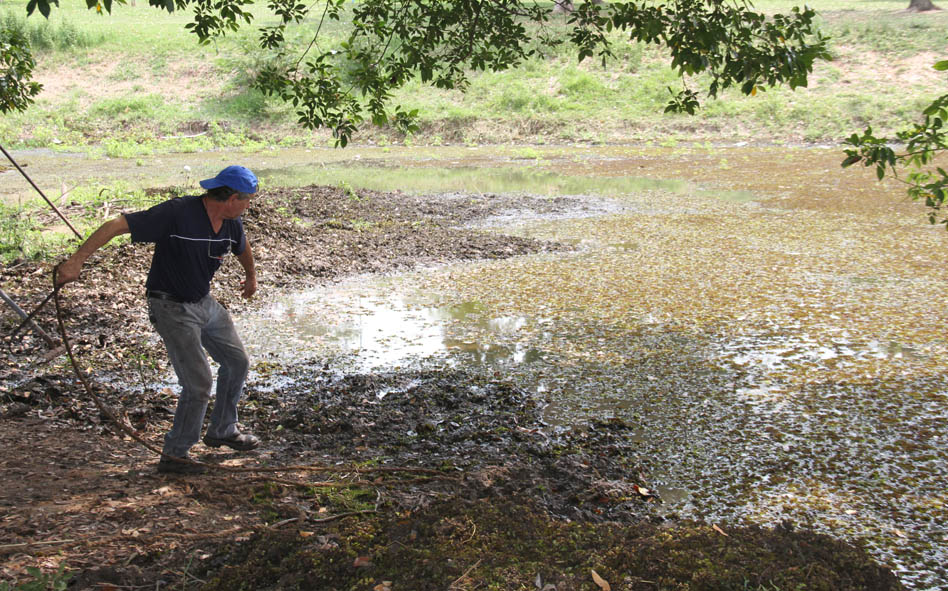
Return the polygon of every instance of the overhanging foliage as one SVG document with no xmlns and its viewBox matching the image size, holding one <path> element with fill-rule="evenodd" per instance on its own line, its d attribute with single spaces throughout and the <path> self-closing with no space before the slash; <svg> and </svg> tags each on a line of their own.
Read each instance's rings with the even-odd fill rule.
<svg viewBox="0 0 948 591">
<path fill-rule="evenodd" d="M 20 32 L 13 30 L 0 28 L 0 75 L 0 113 L 25 110 L 41 90 L 40 84 L 31 81 L 32 71 L 36 64 L 28 48 L 26 39 Z"/>
<path fill-rule="evenodd" d="M 874 167 L 880 181 L 889 173 L 908 185 L 907 192 L 914 199 L 924 201 L 929 210 L 929 220 L 932 224 L 939 223 L 948 225 L 948 219 L 941 212 L 948 194 L 948 173 L 944 168 L 933 165 L 935 158 L 948 149 L 948 137 L 945 126 L 948 121 L 948 95 L 941 95 L 922 111 L 922 121 L 896 134 L 894 139 L 875 136 L 870 126 L 860 135 L 855 133 L 845 142 L 854 147 L 846 150 L 847 158 L 841 163 L 844 168 L 861 162 L 866 167 Z M 948 72 L 948 60 L 936 62 L 934 69 Z M 903 180 L 898 175 L 899 167 L 911 170 Z M 904 151 L 896 152 L 896 145 L 904 145 Z"/>
<path fill-rule="evenodd" d="M 658 3 L 646 2 L 584 3 L 566 18 L 567 36 L 559 30 L 563 25 L 552 20 L 554 4 L 522 0 L 361 0 L 347 9 L 345 0 L 328 0 L 308 6 L 295 0 L 268 0 L 267 7 L 279 24 L 259 27 L 259 45 L 271 53 L 269 64 L 256 76 L 255 87 L 295 105 L 299 124 L 308 128 L 328 127 L 343 147 L 365 121 L 412 131 L 416 113 L 392 102 L 392 93 L 414 77 L 440 88 L 466 88 L 469 72 L 514 68 L 530 56 L 570 40 L 580 61 L 594 56 L 606 64 L 613 55 L 613 31 L 621 31 L 629 42 L 642 42 L 666 47 L 673 66 L 683 79 L 702 72 L 708 74 L 703 92 L 710 98 L 727 88 L 737 87 L 746 95 L 774 85 L 805 86 L 815 60 L 827 57 L 824 39 L 814 29 L 814 10 L 794 8 L 790 14 L 767 16 L 753 11 L 750 4 L 741 0 L 674 0 Z M 149 0 L 150 5 L 167 10 L 191 10 L 195 18 L 185 26 L 203 43 L 254 22 L 249 7 L 253 0 Z M 352 29 L 346 40 L 331 47 L 321 46 L 319 30 L 327 20 L 340 20 L 344 9 L 352 11 Z M 286 43 L 286 29 L 309 18 L 318 19 L 317 31 L 306 51 L 293 54 Z M 699 105 L 699 92 L 684 84 L 680 90 L 673 91 L 666 112 L 694 112 Z M 58 0 L 31 0 L 27 10 L 48 16 Z M 111 12 L 114 0 L 86 0 L 89 9 Z M 18 80 L 29 80 L 28 70 Z"/>
</svg>

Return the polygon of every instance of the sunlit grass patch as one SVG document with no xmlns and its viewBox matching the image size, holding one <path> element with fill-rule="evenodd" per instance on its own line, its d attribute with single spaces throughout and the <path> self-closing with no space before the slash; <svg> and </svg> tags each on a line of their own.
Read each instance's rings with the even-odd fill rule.
<svg viewBox="0 0 948 591">
<path fill-rule="evenodd" d="M 106 36 L 102 33 L 91 31 L 77 24 L 70 17 L 61 17 L 48 19 L 36 18 L 26 19 L 25 12 L 15 11 L 11 8 L 4 8 L 0 14 L 0 28 L 17 31 L 21 33 L 27 40 L 31 49 L 38 52 L 54 50 L 59 51 L 79 50 L 99 45 L 105 42 Z"/>
<path fill-rule="evenodd" d="M 72 252 L 78 246 L 78 238 L 40 196 L 14 204 L 0 203 L 0 261 L 7 264 L 19 260 L 56 260 Z M 159 195 L 149 195 L 145 191 L 132 189 L 126 183 L 114 183 L 106 186 L 95 184 L 75 187 L 65 195 L 48 195 L 84 238 L 106 221 L 125 211 L 130 211 L 152 205 L 167 197 Z M 119 237 L 114 242 L 119 243 L 127 241 L 127 237 Z"/>
<path fill-rule="evenodd" d="M 632 177 L 589 177 L 560 174 L 547 170 L 540 159 L 538 168 L 507 168 L 462 166 L 439 168 L 427 166 L 421 170 L 411 167 L 365 166 L 359 163 L 331 164 L 318 167 L 296 167 L 284 169 L 262 169 L 260 173 L 272 183 L 284 185 L 310 184 L 349 185 L 363 189 L 385 190 L 395 186 L 404 191 L 425 193 L 430 192 L 498 193 L 509 192 L 551 196 L 566 195 L 599 195 L 620 197 L 634 191 L 661 189 L 679 192 L 695 190 L 689 182 L 673 179 L 655 179 Z M 722 196 L 745 199 L 745 194 L 727 194 L 722 192 Z"/>
</svg>

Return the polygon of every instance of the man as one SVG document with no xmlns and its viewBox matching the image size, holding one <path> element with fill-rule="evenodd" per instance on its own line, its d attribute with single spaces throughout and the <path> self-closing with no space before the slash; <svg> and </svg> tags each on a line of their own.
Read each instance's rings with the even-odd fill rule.
<svg viewBox="0 0 948 591">
<path fill-rule="evenodd" d="M 147 210 L 123 215 L 105 223 L 90 236 L 75 253 L 59 266 L 57 282 L 61 285 L 78 279 L 82 265 L 89 256 L 116 236 L 130 232 L 132 242 L 153 242 L 156 246 L 145 287 L 150 320 L 164 342 L 181 388 L 172 428 L 166 435 L 158 472 L 194 474 L 204 472 L 204 466 L 187 461 L 190 448 L 199 440 L 206 410 L 211 396 L 212 375 L 204 350 L 221 365 L 217 378 L 216 401 L 203 442 L 212 447 L 226 446 L 239 451 L 253 450 L 260 442 L 253 434 L 239 432 L 237 425 L 237 406 L 249 368 L 249 361 L 229 314 L 210 294 L 210 281 L 228 252 L 234 253 L 245 270 L 242 297 L 251 298 L 257 287 L 254 259 L 240 220 L 258 186 L 255 174 L 241 166 L 228 166 L 214 178 L 201 181 L 206 194 L 168 200 Z"/>
</svg>

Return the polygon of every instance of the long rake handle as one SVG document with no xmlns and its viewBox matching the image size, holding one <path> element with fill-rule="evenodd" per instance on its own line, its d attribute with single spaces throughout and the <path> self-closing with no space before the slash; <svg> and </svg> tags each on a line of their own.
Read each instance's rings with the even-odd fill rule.
<svg viewBox="0 0 948 591">
<path fill-rule="evenodd" d="M 3 299 L 17 315 L 24 319 L 20 326 L 11 333 L 12 336 L 27 324 L 31 324 L 33 328 L 46 343 L 51 347 L 55 347 L 56 341 L 38 326 L 32 319 L 36 314 L 53 296 L 56 290 L 50 293 L 42 303 L 29 315 L 24 311 L 0 288 L 0 299 Z"/>
<path fill-rule="evenodd" d="M 40 195 L 54 211 L 65 223 L 76 236 L 77 238 L 82 239 L 82 236 L 65 216 L 52 202 L 43 192 L 7 151 L 0 144 L 0 150 Z"/>
</svg>

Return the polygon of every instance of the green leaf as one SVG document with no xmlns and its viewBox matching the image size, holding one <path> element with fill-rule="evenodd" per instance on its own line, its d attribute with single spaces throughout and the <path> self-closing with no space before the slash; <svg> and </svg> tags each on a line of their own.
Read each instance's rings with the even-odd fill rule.
<svg viewBox="0 0 948 591">
<path fill-rule="evenodd" d="M 934 69 L 940 71 L 944 71 L 948 70 L 948 60 L 944 60 L 937 62 L 933 65 Z"/>
<path fill-rule="evenodd" d="M 841 163 L 841 167 L 844 168 L 848 167 L 862 160 L 861 156 L 857 154 L 853 154 L 848 157 Z"/>
</svg>

